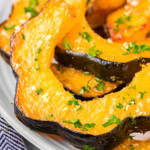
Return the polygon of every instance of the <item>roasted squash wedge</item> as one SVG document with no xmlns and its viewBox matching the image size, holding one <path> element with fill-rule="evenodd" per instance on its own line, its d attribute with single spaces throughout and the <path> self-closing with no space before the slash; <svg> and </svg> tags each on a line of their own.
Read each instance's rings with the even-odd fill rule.
<svg viewBox="0 0 150 150">
<path fill-rule="evenodd" d="M 141 141 L 129 139 L 128 139 L 122 144 L 121 144 L 116 148 L 113 150 L 149 150 L 150 148 L 150 140 L 145 141 Z"/>
<path fill-rule="evenodd" d="M 147 35 L 150 31 L 150 13 L 149 9 L 150 5 L 150 1 L 148 0 L 132 0 L 123 7 L 110 14 L 107 19 L 107 24 L 106 26 L 109 32 L 110 36 L 113 41 L 122 42 L 127 42 L 140 41 L 145 40 L 145 39 Z"/>
<path fill-rule="evenodd" d="M 2 39 L 0 43 L 0 46 L 2 54 L 3 57 L 7 59 L 5 59 L 9 64 L 9 58 L 10 54 L 9 49 L 10 38 L 12 33 L 14 32 L 15 28 L 13 28 L 12 24 L 16 26 L 14 27 L 20 27 L 18 26 L 26 22 L 33 14 L 34 10 L 38 13 L 42 8 L 47 1 L 47 0 L 36 1 L 37 3 L 33 4 L 36 6 L 30 7 L 32 0 L 14 0 L 14 5 L 12 13 L 10 17 L 5 23 L 0 26 L 0 38 Z M 56 68 L 54 64 L 52 68 L 53 69 L 55 75 L 56 72 L 56 75 L 61 82 L 62 80 L 63 85 L 66 89 L 70 90 L 80 96 L 80 92 L 82 88 L 82 87 L 86 86 L 87 78 L 88 80 L 91 76 L 84 76 L 84 72 L 83 75 L 80 71 L 80 75 L 79 75 L 79 71 L 73 70 L 75 69 L 63 68 L 67 71 L 63 74 L 61 71 L 56 71 Z M 85 92 L 86 93 L 81 94 L 81 97 L 86 99 L 90 99 L 93 97 L 102 96 L 105 94 L 115 90 L 117 88 L 117 84 L 112 83 L 104 82 L 105 86 L 104 90 L 95 90 L 93 89 L 98 83 L 98 81 L 96 85 L 96 82 L 93 77 L 92 81 L 90 81 L 90 85 L 92 89 L 89 91 L 89 93 Z M 80 79 L 77 79 L 77 76 L 80 77 L 84 78 L 85 77 L 85 81 L 84 79 L 83 83 L 80 83 L 80 86 L 75 86 L 75 80 L 70 80 L 73 78 L 68 78 L 68 75 L 72 76 L 76 74 L 71 74 L 77 72 L 78 74 L 76 77 L 76 81 Z M 26 13 L 25 8 L 29 8 L 31 7 L 33 11 Z M 19 15 L 18 17 L 18 13 L 19 11 Z M 24 35 L 23 33 L 22 37 Z M 12 29 L 11 27 L 12 25 Z"/>
<path fill-rule="evenodd" d="M 126 1 L 127 0 L 106 0 L 108 1 L 104 0 L 91 0 L 91 2 L 90 2 L 88 7 L 86 17 L 87 15 L 87 20 L 90 25 L 92 28 L 96 28 L 103 25 L 105 22 L 107 15 L 112 11 L 122 6 Z"/>
<path fill-rule="evenodd" d="M 122 44 L 118 43 L 115 43 L 109 40 L 104 39 L 98 35 L 90 28 L 88 24 L 83 15 L 83 17 L 80 17 L 80 21 L 62 41 L 59 45 L 59 48 L 57 48 L 55 53 L 57 61 L 66 66 L 71 66 L 81 70 L 88 71 L 94 74 L 94 75 L 107 81 L 114 82 L 118 82 L 120 83 L 125 82 L 129 82 L 133 77 L 135 73 L 141 69 L 141 64 L 146 64 L 144 63 L 150 62 L 150 44 L 146 41 L 147 42 L 135 43 L 136 42 L 130 43 L 126 43 Z M 69 43 L 70 47 L 65 45 Z M 90 41 L 89 39 L 90 36 Z"/>
<path fill-rule="evenodd" d="M 62 136 L 76 146 L 82 148 L 85 146 L 95 147 L 96 150 L 101 149 L 111 149 L 123 141 L 131 132 L 142 132 L 150 130 L 150 121 L 149 117 L 150 113 L 149 104 L 149 94 L 150 88 L 149 84 L 150 78 L 149 72 L 150 68 L 150 64 L 147 64 L 140 72 L 136 74 L 132 82 L 125 88 L 119 92 L 111 94 L 109 94 L 103 98 L 99 98 L 86 102 L 74 99 L 73 95 L 66 91 L 64 89 L 62 85 L 53 74 L 49 66 L 54 54 L 54 48 L 61 40 L 65 35 L 68 32 L 73 28 L 84 11 L 85 1 L 81 0 L 75 1 L 77 0 L 50 0 L 41 13 L 36 17 L 32 19 L 15 32 L 11 41 L 11 49 L 12 53 L 11 62 L 14 71 L 18 78 L 15 102 L 15 112 L 18 118 L 25 124 L 31 128 L 39 131 L 61 135 Z M 22 33 L 24 33 L 26 38 L 25 41 L 22 37 Z M 73 106 L 75 100 L 78 105 Z"/>
<path fill-rule="evenodd" d="M 95 76 L 90 74 L 87 72 L 85 72 L 71 68 L 65 67 L 59 64 L 52 64 L 51 68 L 54 74 L 57 78 L 63 85 L 63 87 L 73 93 L 74 93 L 76 98 L 80 98 L 83 100 L 89 100 L 95 97 L 100 97 L 104 96 L 104 95 L 117 90 L 119 88 L 120 90 L 120 85 L 116 83 L 112 83 L 104 81 L 95 77 Z M 86 90 L 87 86 L 90 89 Z"/>
<path fill-rule="evenodd" d="M 11 36 L 15 29 L 16 28 L 22 24 L 23 24 L 32 17 L 33 17 L 38 14 L 38 13 L 43 7 L 47 1 L 48 0 L 39 0 L 34 2 L 33 4 L 31 0 L 13 0 L 13 6 L 12 13 L 8 19 L 4 23 L 0 25 L 0 48 L 4 55 L 10 55 L 10 50 L 9 46 L 10 44 L 10 40 Z"/>
</svg>

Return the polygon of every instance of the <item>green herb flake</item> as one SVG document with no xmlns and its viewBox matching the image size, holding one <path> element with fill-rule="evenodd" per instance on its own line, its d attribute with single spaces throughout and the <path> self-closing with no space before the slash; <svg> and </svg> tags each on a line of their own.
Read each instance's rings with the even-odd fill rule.
<svg viewBox="0 0 150 150">
<path fill-rule="evenodd" d="M 89 84 L 91 80 L 91 78 L 87 83 L 87 85 L 82 87 L 80 93 L 79 94 L 81 95 L 87 92 L 88 94 L 90 89 L 91 91 L 91 86 L 90 88 Z"/>
<path fill-rule="evenodd" d="M 79 119 L 75 119 L 77 120 L 70 120 L 66 121 L 68 120 L 63 120 L 64 123 L 73 124 L 75 128 L 81 128 L 82 126 L 82 125 Z"/>
<path fill-rule="evenodd" d="M 117 115 L 111 115 L 107 122 L 103 124 L 103 127 L 106 127 L 111 125 L 116 124 L 120 125 L 121 124 L 121 120 L 120 119 L 115 116 Z"/>
<path fill-rule="evenodd" d="M 88 6 L 91 0 L 87 0 L 86 5 L 87 6 Z"/>
<path fill-rule="evenodd" d="M 139 54 L 145 51 L 150 51 L 150 47 L 147 45 L 139 45 L 135 42 L 131 42 L 131 44 L 130 42 L 127 49 L 126 50 L 128 51 L 122 54 L 123 55 L 133 54 L 134 53 Z"/>
<path fill-rule="evenodd" d="M 123 24 L 126 24 L 126 22 L 131 20 L 131 17 L 126 15 L 124 15 L 120 17 L 115 21 L 116 27 L 114 29 L 115 32 L 118 32 L 119 30 L 119 26 Z"/>
<path fill-rule="evenodd" d="M 136 86 L 135 85 L 131 85 L 129 88 L 129 89 L 133 89 L 136 90 Z"/>
<path fill-rule="evenodd" d="M 143 99 L 145 94 L 148 92 L 146 91 L 142 92 L 139 92 L 140 96 L 140 99 Z"/>
<path fill-rule="evenodd" d="M 129 103 L 127 104 L 130 105 L 136 105 L 136 103 L 135 99 L 131 98 Z"/>
<path fill-rule="evenodd" d="M 123 108 L 123 105 L 120 103 L 119 102 L 116 106 L 116 108 L 121 109 Z"/>
<path fill-rule="evenodd" d="M 38 56 L 42 50 L 43 49 L 39 48 L 37 49 L 35 54 L 37 55 L 35 56 Z"/>
<path fill-rule="evenodd" d="M 66 37 L 64 37 L 64 43 L 63 41 L 62 45 L 66 50 L 72 50 L 73 46 L 68 42 Z"/>
<path fill-rule="evenodd" d="M 95 127 L 95 123 L 90 123 L 92 124 L 85 124 L 82 128 L 81 130 L 83 131 L 87 131 L 90 130 L 90 129 Z"/>
<path fill-rule="evenodd" d="M 122 100 L 126 100 L 126 99 L 123 95 Z"/>
<path fill-rule="evenodd" d="M 133 26 L 129 25 L 125 28 L 129 29 Z"/>
<path fill-rule="evenodd" d="M 30 7 L 34 7 L 39 5 L 38 0 L 30 0 L 29 5 Z"/>
<path fill-rule="evenodd" d="M 38 61 L 38 58 L 35 58 L 34 61 Z"/>
<path fill-rule="evenodd" d="M 3 28 L 6 30 L 11 30 L 15 29 L 16 26 L 15 25 L 7 26 L 4 25 Z"/>
<path fill-rule="evenodd" d="M 103 91 L 104 89 L 105 84 L 104 83 L 102 79 L 96 78 L 95 81 L 99 83 L 93 88 L 96 90 Z"/>
<path fill-rule="evenodd" d="M 134 146 L 132 145 L 130 145 L 130 150 L 136 150 Z"/>
<path fill-rule="evenodd" d="M 63 121 L 64 123 L 73 124 L 75 128 L 81 128 L 82 131 L 86 131 L 90 130 L 90 129 L 95 127 L 95 124 L 93 123 L 90 124 L 88 123 L 84 125 L 82 125 L 79 119 L 75 119 L 77 120 L 70 120 L 66 121 L 66 120 Z"/>
<path fill-rule="evenodd" d="M 37 90 L 36 93 L 38 95 L 42 94 L 44 92 L 42 88 L 41 88 Z"/>
<path fill-rule="evenodd" d="M 25 40 L 25 36 L 22 32 L 22 39 Z"/>
<path fill-rule="evenodd" d="M 46 120 L 48 120 L 53 117 L 53 114 L 49 115 L 47 118 L 46 116 Z"/>
<path fill-rule="evenodd" d="M 96 150 L 95 147 L 87 146 L 89 145 L 84 145 L 83 148 L 85 150 Z"/>
<path fill-rule="evenodd" d="M 99 50 L 94 49 L 97 47 L 95 46 L 94 46 L 88 50 L 88 54 L 92 57 L 96 57 L 102 54 L 103 54 L 103 52 Z"/>
<path fill-rule="evenodd" d="M 86 32 L 82 32 L 84 33 L 79 33 L 80 36 L 82 36 L 82 38 L 89 42 L 93 39 L 92 38 L 90 34 Z"/>
<path fill-rule="evenodd" d="M 84 75 L 89 75 L 91 73 L 87 72 L 84 72 Z"/>
<path fill-rule="evenodd" d="M 31 13 L 31 18 L 32 18 L 38 15 L 38 13 L 35 9 L 30 6 L 24 8 L 26 14 L 27 13 Z"/>
<path fill-rule="evenodd" d="M 129 118 L 131 118 L 131 124 L 136 124 L 136 120 L 134 119 L 133 118 L 130 112 L 129 114 Z"/>
<path fill-rule="evenodd" d="M 38 64 L 36 64 L 36 68 L 35 68 L 37 71 L 40 70 L 40 65 Z"/>
<path fill-rule="evenodd" d="M 80 107 L 76 110 L 78 111 L 82 109 L 82 107 L 79 103 L 77 99 L 73 98 L 71 99 L 73 100 L 68 101 L 68 103 L 66 104 L 70 105 L 74 104 L 74 107 Z"/>
<path fill-rule="evenodd" d="M 64 68 L 62 68 L 64 67 L 60 64 L 57 65 L 57 70 L 61 72 L 62 73 L 63 73 L 67 70 Z"/>
</svg>

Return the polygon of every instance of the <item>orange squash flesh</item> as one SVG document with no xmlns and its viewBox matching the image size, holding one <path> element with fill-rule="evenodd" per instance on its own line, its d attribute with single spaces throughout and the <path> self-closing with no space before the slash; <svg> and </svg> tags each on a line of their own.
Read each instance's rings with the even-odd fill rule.
<svg viewBox="0 0 150 150">
<path fill-rule="evenodd" d="M 93 135 L 97 135 L 105 133 L 111 131 L 117 125 L 115 124 L 111 125 L 107 127 L 103 127 L 103 123 L 107 122 L 109 118 L 112 114 L 116 114 L 116 116 L 122 120 L 126 118 L 131 113 L 133 117 L 141 115 L 146 116 L 150 115 L 150 111 L 149 106 L 150 102 L 149 99 L 150 95 L 149 94 L 150 88 L 149 84 L 150 80 L 150 63 L 141 71 L 135 75 L 135 77 L 129 86 L 128 86 L 119 92 L 106 95 L 104 98 L 98 98 L 91 101 L 85 102 L 81 102 L 79 99 L 79 102 L 82 107 L 81 111 L 77 111 L 74 107 L 67 105 L 67 102 L 73 98 L 73 95 L 68 92 L 64 90 L 63 86 L 54 75 L 49 67 L 52 58 L 54 53 L 54 48 L 71 28 L 75 25 L 85 8 L 84 9 L 85 2 L 79 0 L 77 1 L 74 0 L 70 1 L 59 0 L 57 1 L 51 0 L 47 5 L 40 15 L 34 18 L 27 23 L 23 26 L 15 33 L 11 43 L 12 55 L 11 60 L 12 66 L 19 78 L 18 83 L 16 96 L 16 100 L 18 105 L 25 115 L 32 119 L 41 120 L 45 120 L 51 113 L 54 116 L 49 120 L 59 122 L 63 126 L 74 131 L 77 131 L 81 133 L 88 133 Z M 91 123 L 91 121 L 96 124 L 95 127 L 87 131 L 82 131 L 81 128 L 76 128 L 71 124 L 64 123 L 63 120 L 73 120 L 78 118 L 82 124 Z M 119 103 L 123 103 L 124 109 L 116 109 L 116 105 Z M 128 105 L 133 97 L 136 101 L 136 105 Z M 147 91 L 142 100 L 141 100 L 139 92 L 144 92 L 142 91 Z M 43 92 L 41 94 L 37 94 L 37 90 L 41 89 L 41 87 Z M 26 40 L 22 40 L 22 33 L 25 33 Z M 41 51 L 38 56 L 36 52 L 41 47 Z M 136 90 L 128 87 L 136 85 Z M 35 61 L 36 57 L 38 57 L 38 65 Z M 37 70 L 37 65 L 41 68 Z M 126 98 L 123 101 L 123 95 Z"/>
<path fill-rule="evenodd" d="M 124 143 L 119 145 L 119 146 L 114 149 L 115 150 L 150 150 L 150 140 L 144 141 L 140 141 L 129 139 L 127 139 Z M 132 146 L 136 149 L 131 149 L 132 147 Z"/>
<path fill-rule="evenodd" d="M 125 42 L 140 41 L 145 40 L 146 36 L 150 30 L 150 13 L 149 9 L 150 5 L 150 1 L 148 0 L 137 0 L 133 1 L 129 1 L 129 3 L 123 7 L 108 15 L 107 22 L 106 26 L 110 34 L 111 39 L 118 42 Z M 125 22 L 124 24 L 119 25 L 118 31 L 115 31 L 116 27 L 116 23 L 115 23 L 118 19 L 119 18 L 124 16 L 122 15 L 126 15 L 130 17 L 130 20 L 128 21 L 124 18 L 122 19 L 126 21 Z"/>
<path fill-rule="evenodd" d="M 131 61 L 135 59 L 141 58 L 141 56 L 144 58 L 150 58 L 150 51 L 146 51 L 138 54 L 135 54 L 123 55 L 123 53 L 127 52 L 126 47 L 124 43 L 122 44 L 113 42 L 109 40 L 104 39 L 95 33 L 90 27 L 86 21 L 84 17 L 81 16 L 78 24 L 72 29 L 70 33 L 68 33 L 66 37 L 67 41 L 71 44 L 73 48 L 72 49 L 73 52 L 86 53 L 88 54 L 88 50 L 93 47 L 96 46 L 95 49 L 104 52 L 100 55 L 96 57 L 103 59 L 104 60 L 119 62 L 126 62 Z M 83 37 L 79 35 L 79 33 L 82 33 L 87 32 L 92 38 L 91 43 L 86 40 L 82 38 Z M 136 44 L 148 44 L 150 47 L 150 43 L 143 41 Z M 59 47 L 63 50 L 65 49 L 62 47 L 62 43 L 65 41 L 63 39 L 62 41 L 59 45 Z M 125 44 L 127 45 L 129 44 L 127 43 Z"/>
<path fill-rule="evenodd" d="M 9 46 L 10 44 L 10 40 L 11 36 L 15 29 L 7 30 L 4 29 L 4 26 L 9 27 L 13 25 L 15 25 L 15 27 L 17 27 L 24 23 L 28 20 L 30 19 L 31 15 L 30 13 L 25 13 L 25 12 L 24 8 L 29 6 L 29 4 L 30 0 L 13 0 L 13 8 L 12 13 L 8 20 L 4 22 L 4 23 L 0 25 L 0 48 L 6 53 L 10 55 L 10 50 Z M 47 1 L 48 0 L 39 0 L 38 3 L 38 5 L 33 8 L 38 12 L 41 11 L 41 10 Z"/>
<path fill-rule="evenodd" d="M 92 28 L 96 28 L 103 25 L 108 14 L 115 9 L 116 9 L 122 6 L 126 1 L 127 0 L 106 0 L 108 1 L 104 0 L 91 0 L 91 1 L 88 8 L 87 13 L 87 20 L 90 25 Z"/>
<path fill-rule="evenodd" d="M 73 92 L 79 95 L 80 95 L 80 94 L 82 87 L 87 85 L 88 81 L 90 81 L 88 85 L 89 85 L 91 89 L 89 91 L 82 94 L 81 95 L 82 96 L 86 98 L 102 96 L 105 94 L 110 92 L 114 90 L 118 87 L 118 84 L 116 83 L 112 83 L 104 81 L 103 80 L 104 85 L 103 90 L 96 90 L 94 87 L 98 85 L 98 82 L 96 82 L 96 78 L 95 76 L 90 74 L 86 75 L 83 71 L 77 70 L 73 68 L 69 68 L 67 67 L 61 66 L 61 68 L 57 68 L 59 67 L 59 65 L 53 64 L 51 67 L 52 70 L 54 74 L 61 83 L 63 84 L 64 88 L 68 89 Z"/>
</svg>

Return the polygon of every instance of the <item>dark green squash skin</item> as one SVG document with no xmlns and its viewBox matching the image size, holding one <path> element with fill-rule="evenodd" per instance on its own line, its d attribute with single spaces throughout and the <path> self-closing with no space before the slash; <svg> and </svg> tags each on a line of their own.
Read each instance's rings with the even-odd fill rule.
<svg viewBox="0 0 150 150">
<path fill-rule="evenodd" d="M 0 48 L 0 53 L 2 57 L 3 57 L 7 64 L 10 64 L 10 55 L 5 52 Z"/>
<path fill-rule="evenodd" d="M 90 57 L 88 54 L 82 53 L 74 52 L 70 50 L 63 50 L 57 47 L 55 51 L 55 57 L 57 61 L 67 67 L 74 67 L 74 68 L 89 72 L 100 78 L 105 80 L 105 81 L 121 83 L 127 83 L 131 81 L 135 74 L 137 72 L 141 70 L 141 64 L 145 64 L 150 62 L 150 58 L 142 58 L 133 60 L 126 63 L 121 63 L 113 61 L 107 61 L 100 58 L 95 57 L 95 58 Z"/>
</svg>

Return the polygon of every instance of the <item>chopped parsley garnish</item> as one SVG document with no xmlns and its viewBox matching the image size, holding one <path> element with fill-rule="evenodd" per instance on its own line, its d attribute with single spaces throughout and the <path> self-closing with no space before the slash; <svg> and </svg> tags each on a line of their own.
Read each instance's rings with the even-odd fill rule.
<svg viewBox="0 0 150 150">
<path fill-rule="evenodd" d="M 140 96 L 140 99 L 143 99 L 145 94 L 148 92 L 146 91 L 142 92 L 139 92 Z"/>
<path fill-rule="evenodd" d="M 39 5 L 38 0 L 30 0 L 29 5 L 29 6 L 34 7 Z"/>
<path fill-rule="evenodd" d="M 126 99 L 123 95 L 122 100 L 126 100 Z"/>
<path fill-rule="evenodd" d="M 94 49 L 97 47 L 95 46 L 94 46 L 88 50 L 88 54 L 92 57 L 96 57 L 102 54 L 103 54 L 103 52 L 99 50 Z"/>
<path fill-rule="evenodd" d="M 91 80 L 91 78 L 87 83 L 87 85 L 82 87 L 80 93 L 79 94 L 81 95 L 85 93 L 86 91 L 88 94 L 90 89 L 91 91 L 91 86 L 90 88 L 89 84 Z"/>
<path fill-rule="evenodd" d="M 131 20 L 131 17 L 126 15 L 124 15 L 120 17 L 115 21 L 116 27 L 114 29 L 115 32 L 118 32 L 119 30 L 119 26 L 123 24 L 126 24 L 126 22 Z"/>
<path fill-rule="evenodd" d="M 83 148 L 85 150 L 96 150 L 95 147 L 87 146 L 89 145 L 84 145 Z"/>
<path fill-rule="evenodd" d="M 129 103 L 127 104 L 130 105 L 136 105 L 136 103 L 135 99 L 131 98 Z"/>
<path fill-rule="evenodd" d="M 42 94 L 44 92 L 42 88 L 41 88 L 37 90 L 36 93 L 38 95 Z"/>
<path fill-rule="evenodd" d="M 133 118 L 130 112 L 129 114 L 129 118 L 131 118 L 131 124 L 136 124 L 136 120 L 134 119 Z"/>
<path fill-rule="evenodd" d="M 63 48 L 65 48 L 66 50 L 70 50 L 74 47 L 68 42 L 66 37 L 64 37 L 64 42 L 62 44 Z"/>
<path fill-rule="evenodd" d="M 132 145 L 130 145 L 130 150 L 136 150 L 134 146 Z"/>
<path fill-rule="evenodd" d="M 120 103 L 119 102 L 116 106 L 116 108 L 122 109 L 123 107 L 124 106 Z"/>
<path fill-rule="evenodd" d="M 34 8 L 36 6 L 38 6 L 38 1 L 36 0 L 30 0 L 29 5 L 29 6 L 24 8 L 26 14 L 27 13 L 31 13 L 31 16 L 32 18 L 36 16 L 38 13 Z"/>
<path fill-rule="evenodd" d="M 25 40 L 25 36 L 22 32 L 22 39 Z"/>
<path fill-rule="evenodd" d="M 102 79 L 96 78 L 95 81 L 99 83 L 93 88 L 96 90 L 103 91 L 104 89 L 105 84 L 104 83 Z"/>
<path fill-rule="evenodd" d="M 73 103 L 74 107 L 78 107 L 77 111 L 81 110 L 82 108 L 82 107 L 79 103 L 77 99 L 73 98 L 71 99 L 73 100 L 68 101 L 67 105 L 68 103 L 68 105 L 72 105 Z"/>
<path fill-rule="evenodd" d="M 36 56 L 39 55 L 42 50 L 43 49 L 39 48 L 36 50 Z"/>
<path fill-rule="evenodd" d="M 136 90 L 136 86 L 135 85 L 131 85 L 129 88 L 129 89 L 133 89 Z"/>
<path fill-rule="evenodd" d="M 4 25 L 3 28 L 6 30 L 13 30 L 16 26 L 15 25 L 7 26 Z"/>
<path fill-rule="evenodd" d="M 84 75 L 89 75 L 91 73 L 87 72 L 84 72 Z"/>
<path fill-rule="evenodd" d="M 40 70 L 40 65 L 38 64 L 36 64 L 36 69 L 35 67 L 36 70 Z"/>
<path fill-rule="evenodd" d="M 26 14 L 27 13 L 31 13 L 31 18 L 32 18 L 38 15 L 38 13 L 35 9 L 30 6 L 24 8 Z"/>
<path fill-rule="evenodd" d="M 133 26 L 129 25 L 125 28 L 129 29 Z"/>
<path fill-rule="evenodd" d="M 111 125 L 116 124 L 120 125 L 121 124 L 121 120 L 120 119 L 115 116 L 117 115 L 111 115 L 107 122 L 103 124 L 103 127 L 106 127 Z"/>
<path fill-rule="evenodd" d="M 38 61 L 38 58 L 35 58 L 34 61 Z"/>
<path fill-rule="evenodd" d="M 82 125 L 79 119 L 75 119 L 77 120 L 70 120 L 66 121 L 66 120 L 63 121 L 64 123 L 73 124 L 75 128 L 81 128 L 82 131 L 88 131 L 90 129 L 95 127 L 95 124 L 94 123 Z"/>
<path fill-rule="evenodd" d="M 87 0 L 86 5 L 87 7 L 89 5 L 90 1 L 91 0 Z"/>
<path fill-rule="evenodd" d="M 64 67 L 60 64 L 57 65 L 57 70 L 61 72 L 62 73 L 63 73 L 67 70 L 64 68 L 62 68 Z"/>
<path fill-rule="evenodd" d="M 90 42 L 92 38 L 91 35 L 86 32 L 82 32 L 84 33 L 79 33 L 80 36 L 82 36 L 82 38 L 89 42 Z"/>
<path fill-rule="evenodd" d="M 82 126 L 82 125 L 79 119 L 75 119 L 77 120 L 70 120 L 66 121 L 68 120 L 63 120 L 64 123 L 73 124 L 75 128 L 81 128 Z"/>
<path fill-rule="evenodd" d="M 53 114 L 49 115 L 47 118 L 46 116 L 46 120 L 49 120 L 52 116 L 53 118 Z"/>
<path fill-rule="evenodd" d="M 127 52 L 126 52 L 121 55 L 134 54 L 132 53 L 140 54 L 142 52 L 146 51 L 150 51 L 150 47 L 147 45 L 139 45 L 135 42 L 130 42 L 132 43 L 129 43 L 127 50 L 126 48 Z"/>
<path fill-rule="evenodd" d="M 88 124 L 88 123 L 84 125 L 81 130 L 83 131 L 87 131 L 90 130 L 90 129 L 95 127 L 95 123 Z"/>
</svg>

